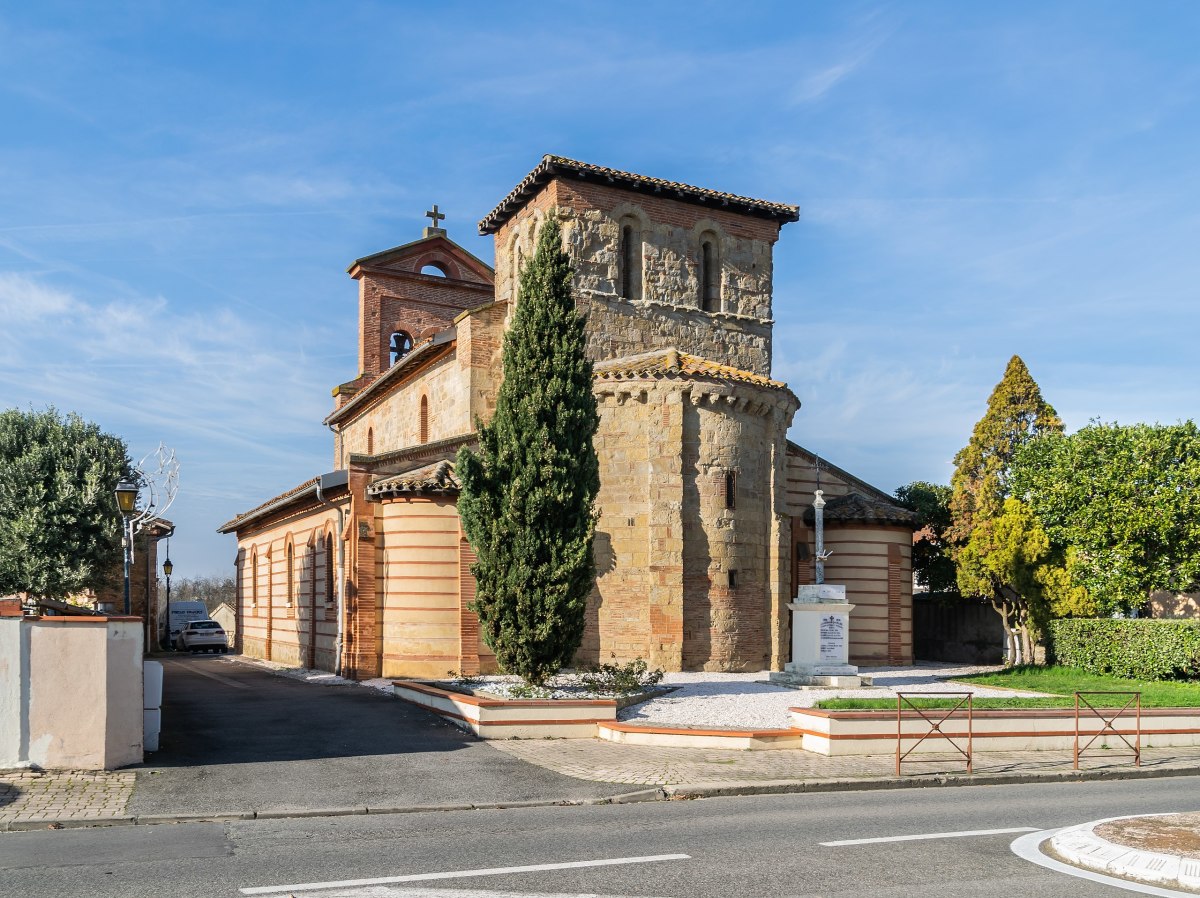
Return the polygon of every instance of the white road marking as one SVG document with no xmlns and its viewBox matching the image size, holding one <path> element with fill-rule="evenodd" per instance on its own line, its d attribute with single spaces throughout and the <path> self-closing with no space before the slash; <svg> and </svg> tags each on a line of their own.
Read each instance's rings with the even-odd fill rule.
<svg viewBox="0 0 1200 898">
<path fill-rule="evenodd" d="M 1028 834 L 1014 840 L 1010 847 L 1014 854 L 1023 859 L 1056 872 L 1143 894 L 1157 896 L 1161 898 L 1195 898 L 1195 893 L 1178 891 L 1113 877 L 1069 865 L 1051 858 L 1041 852 L 1040 845 L 1060 831 L 1053 829 Z"/>
<path fill-rule="evenodd" d="M 930 840 L 1018 833 L 1027 833 L 1036 831 L 1036 827 L 1015 827 L 996 829 L 946 832 L 845 840 L 825 842 L 819 843 L 823 846 L 832 847 L 898 842 Z"/>
<path fill-rule="evenodd" d="M 324 893 L 323 898 L 637 898 L 637 896 L 592 893 L 538 893 L 485 890 L 481 889 L 448 889 L 443 887 L 373 886 L 360 889 L 340 890 Z"/>
<path fill-rule="evenodd" d="M 417 874 L 389 877 L 241 888 L 240 893 L 247 895 L 264 895 L 277 893 L 391 884 L 398 883 L 534 872 L 657 862 L 690 859 L 687 854 L 669 854 L 665 855 L 618 858 L 519 866 Z"/>
</svg>

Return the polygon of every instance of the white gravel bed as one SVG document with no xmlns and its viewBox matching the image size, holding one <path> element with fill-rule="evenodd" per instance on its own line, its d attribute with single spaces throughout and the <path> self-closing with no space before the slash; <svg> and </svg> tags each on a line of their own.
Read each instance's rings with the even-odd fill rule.
<svg viewBox="0 0 1200 898">
<path fill-rule="evenodd" d="M 661 685 L 675 687 L 671 692 L 618 711 L 618 720 L 656 724 L 710 728 L 772 729 L 791 727 L 789 707 L 810 707 L 828 698 L 894 698 L 897 691 L 913 692 L 968 691 L 979 697 L 1039 696 L 1043 693 L 999 689 L 954 682 L 954 677 L 1003 669 L 998 666 L 975 666 L 922 662 L 918 666 L 861 668 L 860 673 L 871 677 L 875 686 L 855 689 L 791 688 L 767 683 L 769 672 L 745 673 L 695 672 L 665 673 Z M 520 697 L 569 699 L 613 697 L 586 691 L 573 674 L 561 674 L 548 687 L 525 696 L 520 678 L 509 676 L 483 676 L 470 679 L 470 686 L 504 697 L 516 690 Z M 393 695 L 391 677 L 355 682 L 324 671 L 291 668 L 254 658 L 221 658 L 223 662 L 250 664 L 275 674 L 317 685 L 363 686 Z"/>
<path fill-rule="evenodd" d="M 618 719 L 625 721 L 716 728 L 776 729 L 792 726 L 788 708 L 810 707 L 823 700 L 833 698 L 894 698 L 897 691 L 913 692 L 968 691 L 980 697 L 1038 696 L 1042 693 L 990 688 L 949 681 L 958 676 L 1002 669 L 998 668 L 922 662 L 919 666 L 861 668 L 860 673 L 871 676 L 875 687 L 854 689 L 798 688 L 782 687 L 767 683 L 768 673 L 721 673 L 699 672 L 669 673 L 664 676 L 663 684 L 678 687 L 674 692 L 629 707 L 618 713 Z"/>
</svg>

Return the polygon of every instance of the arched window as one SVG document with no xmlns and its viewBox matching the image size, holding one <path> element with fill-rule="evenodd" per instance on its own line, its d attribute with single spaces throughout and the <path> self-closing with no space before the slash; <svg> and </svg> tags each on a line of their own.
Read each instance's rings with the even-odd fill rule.
<svg viewBox="0 0 1200 898">
<path fill-rule="evenodd" d="M 294 546 L 289 539 L 286 548 L 285 558 L 286 568 L 286 604 L 289 608 L 293 605 L 295 596 L 294 550 Z"/>
<path fill-rule="evenodd" d="M 447 272 L 440 263 L 430 262 L 422 266 L 420 273 L 424 275 L 444 278 L 449 276 Z"/>
<path fill-rule="evenodd" d="M 367 437 L 367 455 L 374 455 L 374 441 L 373 428 L 368 428 Z"/>
<path fill-rule="evenodd" d="M 699 274 L 700 306 L 706 312 L 720 311 L 720 281 L 719 258 L 715 237 L 710 234 L 706 234 L 701 237 L 700 252 L 700 269 Z"/>
<path fill-rule="evenodd" d="M 512 277 L 513 283 L 513 297 L 515 299 L 519 291 L 520 283 L 520 278 L 524 263 L 523 251 L 519 244 L 514 248 Z"/>
<path fill-rule="evenodd" d="M 253 549 L 251 555 L 250 590 L 250 607 L 256 609 L 258 604 L 259 584 L 258 557 L 256 549 Z"/>
<path fill-rule="evenodd" d="M 325 602 L 327 606 L 333 604 L 335 600 L 334 587 L 334 551 L 333 538 L 332 534 L 327 534 L 324 539 L 325 592 Z"/>
<path fill-rule="evenodd" d="M 390 364 L 394 365 L 412 351 L 413 345 L 413 339 L 410 334 L 402 330 L 398 330 L 391 335 L 390 342 Z"/>
<path fill-rule="evenodd" d="M 419 423 L 419 442 L 423 444 L 428 442 L 428 400 L 426 395 L 422 395 L 420 402 Z"/>
<path fill-rule="evenodd" d="M 627 300 L 640 299 L 643 270 L 641 234 L 637 221 L 627 217 L 621 221 L 618 253 L 619 283 L 620 295 Z"/>
</svg>

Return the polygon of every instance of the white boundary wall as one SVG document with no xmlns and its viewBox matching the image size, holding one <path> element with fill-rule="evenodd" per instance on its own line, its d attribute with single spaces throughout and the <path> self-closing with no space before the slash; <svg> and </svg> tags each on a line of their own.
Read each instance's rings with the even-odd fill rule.
<svg viewBox="0 0 1200 898">
<path fill-rule="evenodd" d="M 54 617 L 36 618 L 0 617 L 0 768 L 35 766 L 46 769 L 112 769 L 143 761 L 142 724 L 142 621 L 128 617 Z"/>
</svg>

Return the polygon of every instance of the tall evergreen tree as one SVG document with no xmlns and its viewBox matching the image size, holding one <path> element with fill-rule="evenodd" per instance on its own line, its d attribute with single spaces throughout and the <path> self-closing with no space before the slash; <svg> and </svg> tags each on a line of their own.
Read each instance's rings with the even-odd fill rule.
<svg viewBox="0 0 1200 898">
<path fill-rule="evenodd" d="M 11 410 L 0 412 L 0 595 L 25 591 L 35 597 L 63 599 L 72 594 L 105 586 L 121 559 L 121 519 L 113 492 L 118 482 L 131 476 L 132 470 L 124 442 L 73 414 L 63 417 L 52 408 L 42 412 Z"/>
<path fill-rule="evenodd" d="M 458 506 L 463 528 L 479 560 L 472 568 L 477 584 L 476 610 L 485 638 L 504 670 L 521 675 L 530 683 L 542 684 L 571 660 L 582 639 L 586 601 L 594 583 L 594 502 L 599 486 L 599 470 L 593 440 L 599 421 L 593 387 L 593 368 L 585 353 L 584 319 L 578 314 L 571 289 L 572 267 L 561 245 L 560 227 L 552 217 L 540 230 L 536 253 L 521 273 L 516 309 L 503 347 L 503 377 L 492 422 L 479 426 L 479 453 L 462 448 L 455 466 L 461 489 Z"/>
<path fill-rule="evenodd" d="M 963 545 L 969 540 L 976 522 L 990 520 L 1002 514 L 1004 499 L 1009 496 L 1008 479 L 1010 466 L 1018 449 L 1043 433 L 1062 432 L 1063 425 L 1052 406 L 1045 402 L 1038 385 L 1019 356 L 1014 355 L 1009 362 L 1003 377 L 990 395 L 986 413 L 976 424 L 968 445 L 958 452 L 954 460 L 956 468 L 951 480 L 950 507 L 952 522 L 948 535 L 955 544 Z"/>
<path fill-rule="evenodd" d="M 988 599 L 1002 620 L 1009 645 L 1009 660 L 1031 660 L 1032 642 L 1029 624 L 1040 616 L 1031 613 L 1043 597 L 1030 589 L 1038 580 L 1033 571 L 1018 572 L 1020 565 L 1042 565 L 1045 552 L 1013 551 L 1013 545 L 1029 546 L 1027 539 L 1013 536 L 1036 523 L 1022 508 L 1005 504 L 1010 495 L 1010 468 L 1018 449 L 1045 433 L 1061 433 L 1064 426 L 1054 410 L 1045 400 L 1021 358 L 1012 356 L 1003 377 L 989 397 L 987 411 L 976 424 L 969 442 L 955 457 L 956 469 L 951 480 L 950 510 L 952 521 L 948 536 L 954 546 L 960 591 L 965 595 L 980 595 Z M 1004 557 L 989 558 L 995 552 Z"/>
</svg>

